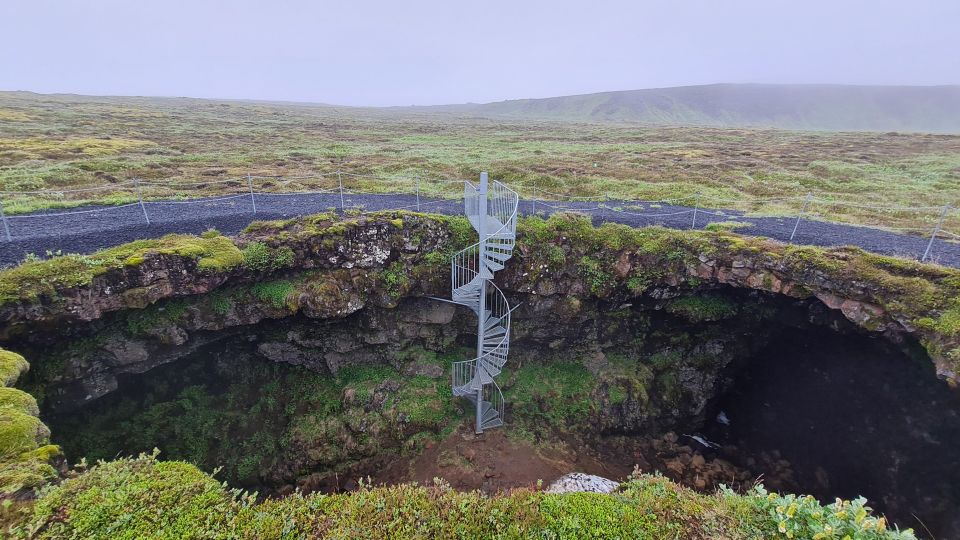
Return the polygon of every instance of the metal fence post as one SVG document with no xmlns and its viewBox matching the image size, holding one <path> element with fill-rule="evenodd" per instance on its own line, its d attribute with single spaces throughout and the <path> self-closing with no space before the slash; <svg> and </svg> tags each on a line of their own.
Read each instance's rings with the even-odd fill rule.
<svg viewBox="0 0 960 540">
<path fill-rule="evenodd" d="M 12 240 L 7 218 L 3 210 L 2 198 L 0 200 L 0 220 L 2 220 L 5 236 L 7 242 L 11 242 Z"/>
<path fill-rule="evenodd" d="M 338 169 L 337 171 L 339 187 L 340 202 L 341 212 L 345 211 L 344 210 L 343 186 L 342 179 L 341 171 Z"/>
<path fill-rule="evenodd" d="M 151 223 L 143 201 L 142 193 L 142 189 L 138 178 L 134 178 L 139 204 L 145 219 L 147 225 L 150 225 Z"/>
<path fill-rule="evenodd" d="M 792 242 L 794 238 L 802 218 L 805 214 L 809 204 L 812 198 L 812 192 L 809 192 L 806 198 L 803 206 L 800 213 L 798 214 L 796 222 L 792 232 L 789 239 L 789 242 Z"/>
<path fill-rule="evenodd" d="M 254 192 L 252 180 L 252 176 L 248 173 L 247 177 L 249 190 L 250 194 L 250 199 L 251 201 L 253 214 L 257 214 L 257 209 Z"/>
<path fill-rule="evenodd" d="M 948 204 L 943 206 L 943 208 L 938 220 L 936 227 L 935 227 L 927 246 L 921 258 L 921 262 L 926 262 L 933 245 L 935 239 L 939 232 L 941 228 L 946 215 L 950 209 L 950 205 Z"/>
<path fill-rule="evenodd" d="M 695 197 L 695 205 L 692 222 L 691 229 L 696 229 L 697 214 L 698 212 L 700 200 L 700 193 L 698 192 Z"/>
<path fill-rule="evenodd" d="M 416 175 L 416 207 L 418 213 L 420 210 L 420 177 Z"/>
</svg>

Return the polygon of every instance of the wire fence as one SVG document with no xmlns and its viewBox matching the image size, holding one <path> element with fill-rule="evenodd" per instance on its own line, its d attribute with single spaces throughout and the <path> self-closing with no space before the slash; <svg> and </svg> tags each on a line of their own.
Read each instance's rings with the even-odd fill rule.
<svg viewBox="0 0 960 540">
<path fill-rule="evenodd" d="M 209 214 L 259 214 L 258 205 L 273 208 L 278 204 L 295 204 L 300 214 L 334 210 L 362 213 L 385 210 L 433 211 L 462 199 L 462 180 L 435 178 L 425 175 L 382 176 L 336 170 L 324 173 L 292 175 L 248 175 L 243 177 L 182 182 L 135 179 L 104 185 L 58 190 L 0 191 L 0 218 L 3 228 L 3 239 L 11 243 L 19 234 L 44 235 L 44 225 L 63 228 L 64 221 L 53 223 L 52 218 L 72 218 L 66 227 L 83 226 L 85 218 L 119 214 L 128 224 L 132 219 L 149 226 L 182 206 L 197 206 L 197 211 Z M 924 262 L 935 258 L 935 245 L 960 243 L 960 210 L 948 204 L 915 206 L 866 204 L 859 202 L 837 200 L 811 192 L 806 195 L 728 198 L 697 193 L 659 200 L 631 200 L 609 193 L 590 196 L 566 194 L 533 186 L 514 186 L 524 200 L 524 214 L 544 214 L 562 211 L 574 211 L 602 217 L 627 216 L 636 222 L 694 229 L 725 220 L 732 229 L 760 216 L 771 216 L 786 224 L 790 231 L 781 238 L 792 243 L 804 232 L 805 224 L 821 222 L 843 224 L 832 219 L 835 208 L 844 207 L 858 209 L 857 222 L 851 224 L 925 239 L 924 251 L 911 254 Z M 357 197 L 383 195 L 385 200 L 371 205 L 371 197 L 359 201 Z M 69 231 L 59 230 L 50 232 L 61 236 Z M 410 200 L 389 196 L 406 195 Z"/>
</svg>

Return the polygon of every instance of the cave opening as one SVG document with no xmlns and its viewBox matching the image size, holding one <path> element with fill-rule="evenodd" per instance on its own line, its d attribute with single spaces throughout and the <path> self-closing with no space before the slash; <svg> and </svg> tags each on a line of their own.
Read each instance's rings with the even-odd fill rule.
<svg viewBox="0 0 960 540">
<path fill-rule="evenodd" d="M 721 287 L 693 292 L 676 290 L 615 304 L 559 296 L 517 298 L 512 356 L 503 381 L 509 425 L 478 442 L 459 429 L 471 415 L 449 391 L 449 363 L 469 357 L 473 340 L 468 317 L 454 317 L 455 308 L 422 299 L 405 299 L 395 308 L 366 308 L 343 319 L 318 322 L 299 315 L 221 331 L 191 330 L 187 343 L 170 346 L 166 329 L 149 355 L 165 357 L 164 363 L 118 364 L 112 355 L 103 361 L 101 348 L 118 348 L 115 338 L 100 339 L 100 348 L 88 346 L 66 361 L 77 374 L 100 362 L 104 371 L 68 383 L 42 380 L 42 364 L 29 382 L 47 392 L 43 416 L 71 460 L 108 458 L 160 448 L 163 458 L 192 461 L 234 485 L 280 496 L 295 489 L 335 491 L 354 488 L 359 477 L 369 475 L 383 481 L 428 480 L 437 475 L 460 478 L 462 488 L 510 488 L 541 476 L 578 470 L 622 479 L 637 465 L 646 472 L 658 471 L 693 488 L 710 490 L 722 483 L 744 490 L 757 478 L 773 489 L 812 494 L 824 501 L 861 495 L 898 525 L 941 537 L 960 533 L 960 394 L 938 379 L 928 356 L 910 339 L 895 341 L 859 329 L 820 302 Z M 87 402 L 81 397 L 100 384 L 107 372 L 115 389 Z M 31 352 L 36 359 L 59 346 L 48 343 Z M 486 451 L 497 452 L 497 459 L 483 460 Z"/>
<path fill-rule="evenodd" d="M 732 386 L 714 400 L 702 432 L 707 440 L 722 447 L 714 450 L 762 478 L 766 485 L 787 491 L 809 493 L 824 501 L 865 496 L 874 509 L 885 514 L 902 527 L 911 527 L 922 536 L 955 537 L 960 534 L 960 394 L 936 378 L 932 363 L 914 348 L 911 355 L 881 338 L 860 333 L 840 334 L 823 327 L 785 328 L 761 350 L 731 370 Z"/>
</svg>

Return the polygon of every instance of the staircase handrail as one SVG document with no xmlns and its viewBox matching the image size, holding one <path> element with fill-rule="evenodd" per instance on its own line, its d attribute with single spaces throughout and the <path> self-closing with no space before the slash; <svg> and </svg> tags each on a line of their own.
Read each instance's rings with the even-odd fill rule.
<svg viewBox="0 0 960 540">
<path fill-rule="evenodd" d="M 490 356 L 495 352 L 504 347 L 504 342 L 509 342 L 509 333 L 512 310 L 508 310 L 503 316 L 506 321 L 505 327 L 506 332 L 494 348 L 487 352 L 473 359 L 473 361 L 478 361 Z M 495 290 L 499 293 L 506 303 L 506 297 L 498 287 L 491 281 L 489 285 L 493 286 Z M 509 306 L 508 302 L 506 305 Z"/>
</svg>

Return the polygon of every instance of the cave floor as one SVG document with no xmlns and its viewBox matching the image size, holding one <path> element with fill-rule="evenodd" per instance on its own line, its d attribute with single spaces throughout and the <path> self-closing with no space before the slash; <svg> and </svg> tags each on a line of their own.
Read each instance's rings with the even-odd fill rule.
<svg viewBox="0 0 960 540">
<path fill-rule="evenodd" d="M 544 487 L 565 474 L 572 472 L 582 472 L 619 480 L 625 479 L 633 469 L 632 459 L 602 460 L 588 451 L 578 450 L 572 444 L 556 441 L 550 444 L 534 443 L 509 436 L 508 427 L 490 430 L 480 435 L 474 435 L 471 421 L 464 421 L 442 441 L 428 443 L 423 452 L 409 460 L 396 461 L 371 478 L 374 484 L 392 484 L 415 482 L 424 485 L 432 484 L 434 478 L 442 478 L 455 489 L 463 491 L 478 490 L 488 494 L 526 487 L 535 488 L 540 480 Z"/>
</svg>

